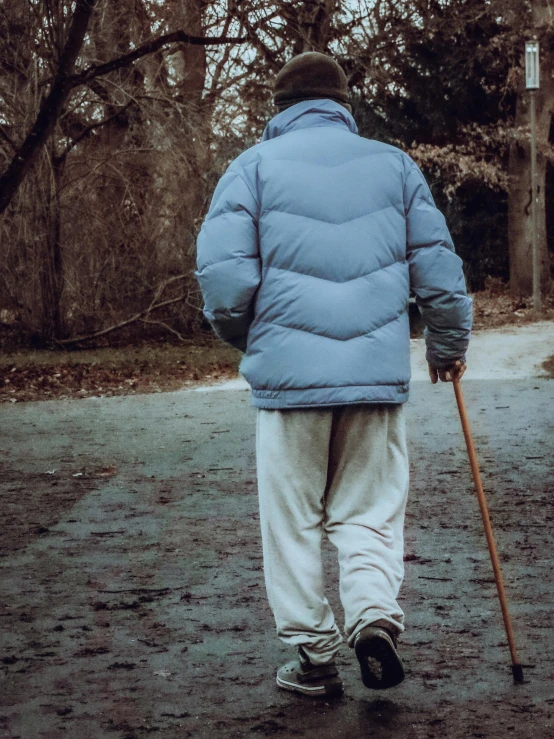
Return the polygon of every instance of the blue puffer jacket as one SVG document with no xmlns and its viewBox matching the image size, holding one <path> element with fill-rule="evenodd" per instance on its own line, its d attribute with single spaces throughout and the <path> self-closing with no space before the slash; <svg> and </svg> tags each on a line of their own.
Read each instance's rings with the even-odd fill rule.
<svg viewBox="0 0 554 739">
<path fill-rule="evenodd" d="M 465 356 L 471 327 L 471 301 L 467 296 L 460 258 L 455 254 L 449 232 L 418 167 L 400 149 L 358 136 L 355 122 L 345 108 L 329 99 L 300 102 L 275 116 L 267 126 L 261 143 L 245 151 L 232 163 L 218 185 L 198 240 L 198 277 L 205 301 L 204 313 L 220 337 L 246 352 L 239 369 L 252 387 L 254 406 L 268 409 L 362 403 L 401 403 L 407 400 L 410 375 L 408 303 L 411 286 L 426 325 L 427 359 L 438 368 Z"/>
</svg>

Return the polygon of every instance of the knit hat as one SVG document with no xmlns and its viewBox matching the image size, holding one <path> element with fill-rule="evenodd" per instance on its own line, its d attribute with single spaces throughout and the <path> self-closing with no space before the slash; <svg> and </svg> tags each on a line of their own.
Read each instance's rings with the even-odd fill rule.
<svg viewBox="0 0 554 739">
<path fill-rule="evenodd" d="M 274 103 L 282 110 L 302 101 L 325 98 L 334 100 L 350 110 L 348 85 L 346 76 L 343 70 L 335 60 L 324 54 L 312 51 L 303 53 L 294 57 L 284 65 L 276 77 L 274 85 Z"/>
</svg>

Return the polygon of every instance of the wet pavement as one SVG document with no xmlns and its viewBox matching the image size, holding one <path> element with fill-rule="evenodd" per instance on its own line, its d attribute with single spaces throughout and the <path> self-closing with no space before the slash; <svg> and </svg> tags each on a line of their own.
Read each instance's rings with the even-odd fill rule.
<svg viewBox="0 0 554 739">
<path fill-rule="evenodd" d="M 405 683 L 381 694 L 363 688 L 355 659 L 344 644 L 339 661 L 346 694 L 336 703 L 314 702 L 275 689 L 274 670 L 293 655 L 276 638 L 264 591 L 255 481 L 254 414 L 246 391 L 182 392 L 128 397 L 16 404 L 0 408 L 1 567 L 0 736 L 14 738 L 130 739 L 149 736 L 206 738 L 272 736 L 401 738 L 516 737 L 554 738 L 553 594 L 554 382 L 545 378 L 503 381 L 464 381 L 464 389 L 500 555 L 518 645 L 527 683 L 513 686 L 505 634 L 451 386 L 415 382 L 407 409 L 412 477 L 406 529 L 406 577 L 401 600 L 408 625 L 400 646 L 407 670 Z M 334 549 L 324 548 L 330 601 L 341 623 Z"/>
</svg>

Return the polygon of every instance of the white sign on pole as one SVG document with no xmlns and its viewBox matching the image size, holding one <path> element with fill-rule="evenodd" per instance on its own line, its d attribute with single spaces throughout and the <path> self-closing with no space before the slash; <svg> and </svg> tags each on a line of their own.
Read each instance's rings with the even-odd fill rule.
<svg viewBox="0 0 554 739">
<path fill-rule="evenodd" d="M 528 41 L 525 45 L 525 60 L 526 82 L 526 89 L 539 89 L 539 45 L 537 41 Z"/>
</svg>

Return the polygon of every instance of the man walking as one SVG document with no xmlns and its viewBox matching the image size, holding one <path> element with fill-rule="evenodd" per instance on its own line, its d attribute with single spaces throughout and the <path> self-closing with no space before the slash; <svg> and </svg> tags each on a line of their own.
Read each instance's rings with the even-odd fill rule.
<svg viewBox="0 0 554 739">
<path fill-rule="evenodd" d="M 360 137 L 349 109 L 347 80 L 340 66 L 326 55 L 308 51 L 288 61 L 275 80 L 274 101 L 280 112 L 268 123 L 261 143 L 244 152 L 232 163 L 218 185 L 198 240 L 198 277 L 205 300 L 205 314 L 220 337 L 245 352 L 240 370 L 252 387 L 252 401 L 257 410 L 257 464 L 265 582 L 279 637 L 298 649 L 299 657 L 277 670 L 277 686 L 312 696 L 341 694 L 343 686 L 334 662 L 342 638 L 323 590 L 321 544 L 324 533 L 337 548 L 340 567 L 340 594 L 345 613 L 344 635 L 359 659 L 364 685 L 375 690 L 394 686 L 405 678 L 397 647 L 397 636 L 405 628 L 397 597 L 403 576 L 403 526 L 408 487 L 408 466 L 403 411 L 410 379 L 408 301 L 411 287 L 426 325 L 427 356 L 432 382 L 462 376 L 471 326 L 471 302 L 466 293 L 461 261 L 455 254 L 449 232 L 418 167 L 400 149 Z"/>
</svg>

